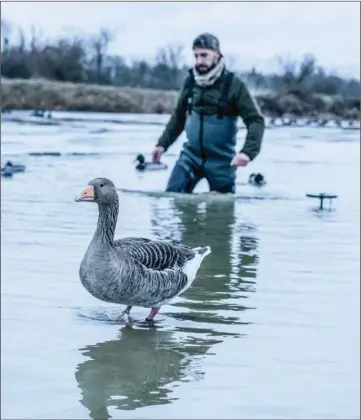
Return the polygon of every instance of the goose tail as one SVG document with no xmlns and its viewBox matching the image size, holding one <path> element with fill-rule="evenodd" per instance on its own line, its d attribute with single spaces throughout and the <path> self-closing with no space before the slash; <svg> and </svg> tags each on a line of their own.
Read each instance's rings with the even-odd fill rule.
<svg viewBox="0 0 361 420">
<path fill-rule="evenodd" d="M 210 246 L 205 246 L 207 247 L 199 247 L 193 248 L 193 250 L 196 254 L 204 256 L 203 257 L 203 258 L 211 253 L 211 249 Z"/>
<path fill-rule="evenodd" d="M 195 251 L 195 256 L 190 260 L 186 262 L 183 268 L 183 272 L 187 277 L 187 285 L 185 289 L 187 289 L 192 283 L 196 277 L 198 271 L 203 260 L 207 255 L 211 253 L 211 248 L 208 246 L 204 247 L 201 247 L 193 248 L 194 253 Z"/>
</svg>

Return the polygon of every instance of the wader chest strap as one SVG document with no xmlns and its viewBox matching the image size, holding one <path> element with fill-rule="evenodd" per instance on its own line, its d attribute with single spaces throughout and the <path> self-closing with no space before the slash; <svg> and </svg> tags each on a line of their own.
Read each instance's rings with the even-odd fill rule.
<svg viewBox="0 0 361 420">
<path fill-rule="evenodd" d="M 188 114 L 191 114 L 193 106 L 193 90 L 195 83 L 194 77 L 192 69 L 190 69 L 189 72 L 190 77 L 189 78 L 186 85 L 187 110 Z"/>
<path fill-rule="evenodd" d="M 231 84 L 233 78 L 233 74 L 234 73 L 230 72 L 226 75 L 224 83 L 223 88 L 223 90 L 218 104 L 217 111 L 217 117 L 218 119 L 222 119 L 224 117 L 225 111 L 227 104 L 230 90 Z"/>
</svg>

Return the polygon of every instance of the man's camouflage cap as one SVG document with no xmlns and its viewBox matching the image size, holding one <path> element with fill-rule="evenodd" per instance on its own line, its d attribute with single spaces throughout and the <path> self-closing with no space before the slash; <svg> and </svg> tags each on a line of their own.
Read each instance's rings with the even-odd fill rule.
<svg viewBox="0 0 361 420">
<path fill-rule="evenodd" d="M 220 53 L 220 46 L 219 41 L 217 37 L 209 33 L 204 33 L 198 36 L 197 36 L 193 42 L 193 46 L 192 47 L 193 49 L 197 48 L 201 48 L 210 49 L 216 51 Z"/>
</svg>

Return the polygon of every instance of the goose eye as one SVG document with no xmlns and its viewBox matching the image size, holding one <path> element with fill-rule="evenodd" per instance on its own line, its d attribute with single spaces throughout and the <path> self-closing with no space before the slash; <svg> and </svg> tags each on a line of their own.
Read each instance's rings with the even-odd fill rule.
<svg viewBox="0 0 361 420">
<path fill-rule="evenodd" d="M 102 183 L 101 182 L 100 187 L 103 187 L 105 185 Z"/>
</svg>

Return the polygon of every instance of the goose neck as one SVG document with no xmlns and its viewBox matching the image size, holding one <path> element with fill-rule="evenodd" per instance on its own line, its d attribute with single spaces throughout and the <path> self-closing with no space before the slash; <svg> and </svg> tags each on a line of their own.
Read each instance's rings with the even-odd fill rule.
<svg viewBox="0 0 361 420">
<path fill-rule="evenodd" d="M 119 207 L 117 202 L 111 203 L 113 204 L 105 205 L 99 204 L 99 213 L 97 227 L 95 234 L 95 239 L 99 240 L 104 243 L 113 244 L 114 242 L 114 237 L 117 220 Z"/>
</svg>

